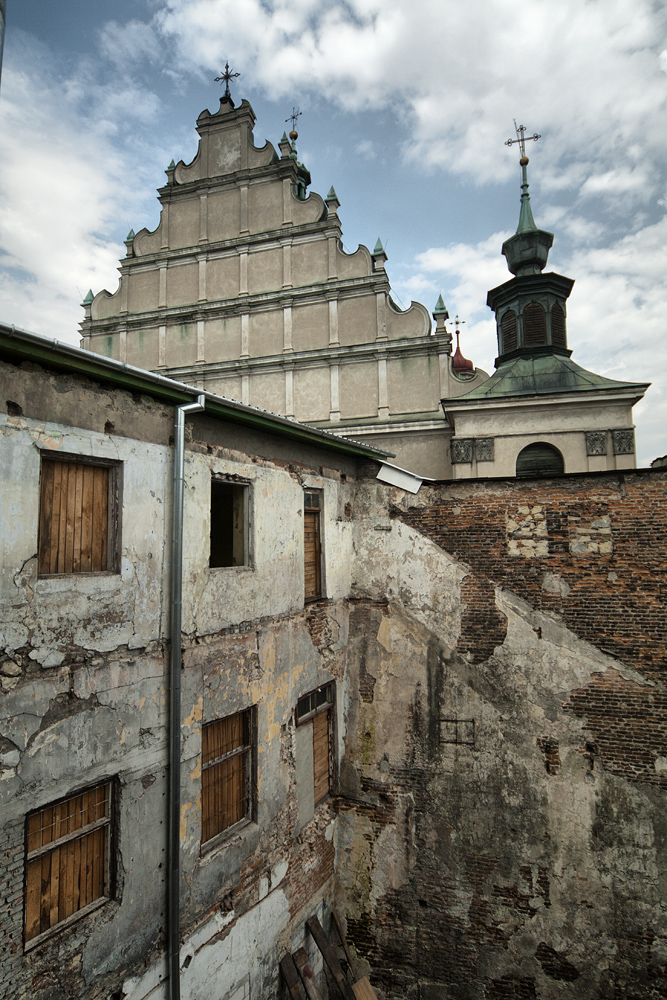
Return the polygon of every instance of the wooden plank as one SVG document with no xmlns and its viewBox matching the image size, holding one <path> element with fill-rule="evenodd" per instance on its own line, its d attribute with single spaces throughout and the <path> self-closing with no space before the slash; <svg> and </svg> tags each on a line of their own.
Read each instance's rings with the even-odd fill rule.
<svg viewBox="0 0 667 1000">
<path fill-rule="evenodd" d="M 356 1000 L 377 1000 L 376 994 L 367 977 L 365 976 L 353 984 L 353 989 Z"/>
<path fill-rule="evenodd" d="M 91 565 L 93 573 L 107 570 L 107 537 L 109 528 L 108 519 L 109 469 L 104 467 L 94 467 L 92 526 L 92 542 Z"/>
<path fill-rule="evenodd" d="M 346 939 L 346 937 L 337 914 L 335 910 L 332 910 L 332 915 L 340 940 L 344 949 L 350 971 L 356 979 L 355 970 L 352 958 Z"/>
<path fill-rule="evenodd" d="M 70 463 L 64 462 L 58 462 L 60 476 L 59 499 L 59 519 L 57 527 L 57 556 L 56 565 L 53 571 L 60 574 L 66 572 L 65 566 L 66 554 L 67 505 L 69 471 Z"/>
<path fill-rule="evenodd" d="M 93 530 L 92 525 L 93 513 L 94 469 L 91 465 L 83 465 L 83 485 L 80 554 L 80 564 L 81 572 L 92 572 L 92 540 Z"/>
<path fill-rule="evenodd" d="M 329 778 L 329 710 L 314 715 L 313 722 L 313 759 L 314 781 L 314 800 L 317 804 L 330 791 Z"/>
<path fill-rule="evenodd" d="M 345 977 L 334 950 L 324 932 L 316 915 L 306 920 L 306 926 L 316 942 L 332 975 L 338 986 L 345 1000 L 356 1000 L 354 992 Z"/>
<path fill-rule="evenodd" d="M 54 463 L 43 459 L 41 470 L 40 518 L 39 527 L 39 547 L 38 570 L 39 574 L 51 574 L 51 550 L 53 542 L 54 465 Z"/>
<path fill-rule="evenodd" d="M 76 511 L 76 463 L 67 463 L 68 469 L 66 503 L 65 545 L 64 566 L 63 572 L 68 573 L 73 573 L 74 545 L 74 538 Z"/>
<path fill-rule="evenodd" d="M 303 982 L 309 1000 L 323 1000 L 323 996 L 319 988 L 310 964 L 308 955 L 304 948 L 299 948 L 292 956 Z"/>
<path fill-rule="evenodd" d="M 26 941 L 30 940 L 40 932 L 40 909 L 41 887 L 41 858 L 28 863 L 26 875 Z"/>
<path fill-rule="evenodd" d="M 81 547 L 82 525 L 83 497 L 83 489 L 84 467 L 83 463 L 77 463 L 75 467 L 75 499 L 74 522 L 72 563 L 72 571 L 76 573 L 81 572 Z"/>
<path fill-rule="evenodd" d="M 295 1000 L 308 1000 L 305 990 L 291 954 L 286 954 L 279 963 L 279 967 L 291 996 Z"/>
</svg>

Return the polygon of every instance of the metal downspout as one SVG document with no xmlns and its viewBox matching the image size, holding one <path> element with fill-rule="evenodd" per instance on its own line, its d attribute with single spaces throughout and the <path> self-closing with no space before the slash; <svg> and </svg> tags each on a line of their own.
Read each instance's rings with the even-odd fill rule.
<svg viewBox="0 0 667 1000">
<path fill-rule="evenodd" d="M 180 774 L 181 752 L 181 641 L 184 484 L 184 457 L 185 413 L 205 410 L 205 397 L 202 393 L 195 402 L 175 407 L 175 432 L 173 478 L 170 629 L 169 710 L 168 847 L 168 944 L 169 960 L 168 993 L 169 1000 L 180 1000 Z"/>
</svg>

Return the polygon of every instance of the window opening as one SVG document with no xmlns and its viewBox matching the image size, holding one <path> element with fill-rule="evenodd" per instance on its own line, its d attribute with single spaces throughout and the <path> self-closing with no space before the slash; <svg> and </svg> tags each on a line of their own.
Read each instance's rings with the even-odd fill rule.
<svg viewBox="0 0 667 1000">
<path fill-rule="evenodd" d="M 512 310 L 508 310 L 503 315 L 501 320 L 502 352 L 508 352 L 517 348 L 517 314 Z"/>
<path fill-rule="evenodd" d="M 329 683 L 302 697 L 297 703 L 296 718 L 297 725 L 312 724 L 313 752 L 313 778 L 314 804 L 318 803 L 330 792 L 331 758 L 330 746 L 331 740 L 331 727 L 334 684 Z"/>
<path fill-rule="evenodd" d="M 108 782 L 30 814 L 26 817 L 26 872 L 25 939 L 26 945 L 58 925 L 89 909 L 95 903 L 110 897 L 111 863 L 110 841 L 111 829 L 112 784 Z"/>
<path fill-rule="evenodd" d="M 525 307 L 523 315 L 524 327 L 524 346 L 537 346 L 546 344 L 546 314 L 544 308 L 540 303 L 532 302 Z"/>
<path fill-rule="evenodd" d="M 550 444 L 540 442 L 529 445 L 520 452 L 517 458 L 516 469 L 517 478 L 528 477 L 543 477 L 564 474 L 564 464 L 563 457 L 559 450 Z"/>
<path fill-rule="evenodd" d="M 251 733 L 251 709 L 204 725 L 202 731 L 202 843 L 206 842 L 242 820 L 250 817 L 251 801 L 252 746 Z"/>
<path fill-rule="evenodd" d="M 319 491 L 305 491 L 304 496 L 304 560 L 305 594 L 305 601 L 318 599 L 321 595 L 321 495 Z"/>
<path fill-rule="evenodd" d="M 552 345 L 554 346 L 566 348 L 565 318 L 563 310 L 559 304 L 555 304 L 552 309 L 551 314 L 551 323 Z"/>
<path fill-rule="evenodd" d="M 118 513 L 117 494 L 117 467 L 110 464 L 96 464 L 85 461 L 46 458 L 42 456 L 41 465 L 39 534 L 38 543 L 38 571 L 40 576 L 77 573 L 96 573 L 115 570 L 117 566 Z"/>
<path fill-rule="evenodd" d="M 247 524 L 247 500 L 248 486 L 220 480 L 211 479 L 211 526 L 209 567 L 224 567 L 248 565 Z"/>
</svg>

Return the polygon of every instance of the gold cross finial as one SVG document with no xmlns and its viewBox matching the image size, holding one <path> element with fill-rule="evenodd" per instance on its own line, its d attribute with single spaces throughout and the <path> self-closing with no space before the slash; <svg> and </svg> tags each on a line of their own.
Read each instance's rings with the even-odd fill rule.
<svg viewBox="0 0 667 1000">
<path fill-rule="evenodd" d="M 541 136 L 535 132 L 532 136 L 526 136 L 526 127 L 522 125 L 518 127 L 514 118 L 514 124 L 517 138 L 513 139 L 509 139 L 504 143 L 510 147 L 514 144 L 519 143 L 521 155 L 522 160 L 526 157 L 525 146 L 526 141 L 532 140 L 537 141 Z"/>
<path fill-rule="evenodd" d="M 215 78 L 215 82 L 225 83 L 225 91 L 222 100 L 232 103 L 229 85 L 231 79 L 238 78 L 241 74 L 238 72 L 231 71 L 228 61 L 226 61 L 225 68 L 221 75 Z"/>
<path fill-rule="evenodd" d="M 296 130 L 296 123 L 298 118 L 303 113 L 297 108 L 293 107 L 292 113 L 285 120 L 286 123 L 290 121 L 292 122 L 292 128 L 290 132 L 290 138 L 294 141 L 298 138 L 298 134 Z"/>
</svg>

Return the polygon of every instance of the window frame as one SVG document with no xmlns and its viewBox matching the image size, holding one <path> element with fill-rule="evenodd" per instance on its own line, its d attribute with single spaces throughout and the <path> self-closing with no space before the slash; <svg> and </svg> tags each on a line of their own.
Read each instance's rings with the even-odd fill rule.
<svg viewBox="0 0 667 1000">
<path fill-rule="evenodd" d="M 208 568 L 212 570 L 225 569 L 251 569 L 253 565 L 252 561 L 251 536 L 251 508 L 252 498 L 251 491 L 252 483 L 248 480 L 240 479 L 229 475 L 211 473 L 209 516 L 210 516 Z M 213 521 L 213 491 L 215 486 L 224 486 L 241 490 L 243 509 L 243 547 L 244 557 L 242 562 L 236 563 L 212 564 L 213 557 L 212 548 L 214 526 Z"/>
<path fill-rule="evenodd" d="M 59 577 L 114 575 L 120 574 L 122 490 L 122 462 L 97 456 L 79 455 L 72 453 L 54 453 L 50 451 L 46 454 L 44 450 L 40 449 L 39 499 L 37 545 L 38 573 L 39 579 L 51 579 Z M 83 465 L 108 469 L 106 552 L 106 568 L 90 570 L 73 569 L 56 572 L 43 572 L 42 555 L 42 547 L 46 544 L 44 540 L 45 516 L 44 512 L 45 492 L 44 463 L 72 465 Z"/>
<path fill-rule="evenodd" d="M 210 720 L 202 725 L 201 774 L 201 830 L 200 849 L 202 853 L 207 853 L 234 832 L 249 822 L 256 821 L 256 751 L 257 741 L 255 708 L 252 706 L 226 716 Z M 229 761 L 243 755 L 244 759 L 243 790 L 244 807 L 242 818 L 218 830 L 204 840 L 205 823 L 211 818 L 205 816 L 205 790 L 204 773 L 212 773 L 213 768 L 220 767 Z M 245 717 L 244 723 L 246 727 L 248 742 L 205 762 L 204 761 L 204 729 L 232 719 L 237 716 Z"/>
<path fill-rule="evenodd" d="M 304 520 L 303 527 L 304 551 L 304 604 L 312 603 L 325 597 L 324 549 L 323 532 L 324 495 L 322 489 L 306 486 L 303 491 L 303 516 Z M 307 594 L 306 571 L 306 516 L 307 512 L 317 512 L 317 543 L 318 547 L 316 573 L 316 594 Z M 308 497 L 317 498 L 317 506 L 307 506 L 306 501 Z"/>
<path fill-rule="evenodd" d="M 24 952 L 29 951 L 96 910 L 115 897 L 116 885 L 116 811 L 117 793 L 115 779 L 108 779 L 78 790 L 26 814 L 24 825 L 24 870 L 23 937 Z M 66 916 L 28 938 L 29 878 L 29 865 L 35 861 L 58 851 L 59 861 L 61 848 L 83 840 L 100 829 L 105 830 L 101 894 Z M 39 817 L 50 809 L 54 810 L 79 797 L 101 790 L 105 790 L 105 801 L 106 815 L 35 848 L 29 849 L 30 837 L 43 832 L 44 826 L 35 831 L 28 830 L 32 817 Z M 49 875 L 49 891 L 53 888 L 53 876 Z M 79 880 L 81 875 L 81 866 L 79 853 Z M 60 881 L 61 866 L 58 875 L 58 886 Z M 71 860 L 66 856 L 65 865 Z"/>
<path fill-rule="evenodd" d="M 313 723 L 313 742 L 315 737 L 314 722 L 315 718 L 324 713 L 328 713 L 327 728 L 327 778 L 327 791 L 318 799 L 314 799 L 314 809 L 330 795 L 333 794 L 337 779 L 335 745 L 336 713 L 335 681 L 331 680 L 299 697 L 295 709 L 295 723 L 297 727 Z M 307 699 L 314 699 L 314 707 L 307 709 L 302 715 L 299 711 L 299 705 Z M 317 783 L 315 772 L 315 760 L 313 755 L 313 787 L 315 791 Z M 321 692 L 325 692 L 326 700 L 317 705 L 317 697 Z"/>
</svg>

